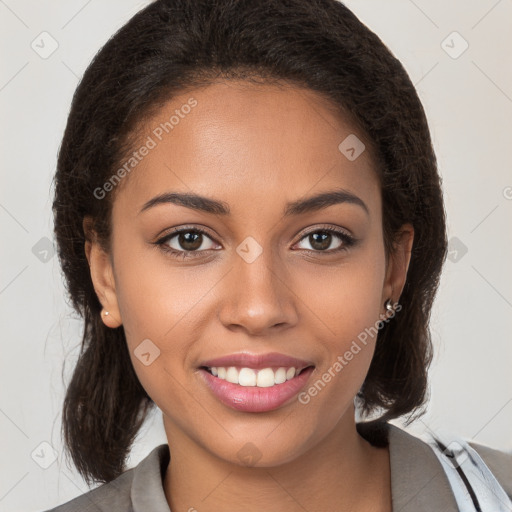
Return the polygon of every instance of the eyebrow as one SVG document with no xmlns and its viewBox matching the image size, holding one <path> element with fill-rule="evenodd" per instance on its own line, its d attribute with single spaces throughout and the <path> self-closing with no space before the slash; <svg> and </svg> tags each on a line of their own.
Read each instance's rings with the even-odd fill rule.
<svg viewBox="0 0 512 512">
<path fill-rule="evenodd" d="M 283 212 L 284 217 L 314 212 L 328 207 L 333 205 L 345 203 L 354 204 L 360 206 L 369 216 L 369 209 L 363 200 L 349 191 L 342 189 L 337 189 L 287 203 Z M 192 193 L 185 193 L 167 192 L 154 197 L 144 204 L 139 213 L 141 213 L 157 205 L 170 203 L 182 206 L 199 211 L 222 216 L 227 216 L 231 213 L 229 205 L 225 202 Z"/>
</svg>

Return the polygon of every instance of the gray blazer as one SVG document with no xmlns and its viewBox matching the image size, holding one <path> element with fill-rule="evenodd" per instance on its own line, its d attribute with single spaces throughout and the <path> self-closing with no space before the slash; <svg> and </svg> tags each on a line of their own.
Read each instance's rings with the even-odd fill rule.
<svg viewBox="0 0 512 512">
<path fill-rule="evenodd" d="M 420 439 L 389 423 L 387 434 L 389 444 L 391 473 L 391 485 L 393 512 L 458 512 L 456 502 L 447 477 L 439 461 L 430 446 Z M 163 479 L 169 460 L 169 448 L 167 444 L 161 444 L 153 449 L 138 465 L 124 472 L 117 478 L 46 512 L 171 512 L 165 497 L 163 486 Z M 512 455 L 481 445 L 471 442 L 471 447 L 475 449 L 493 473 L 509 497 L 512 497 Z"/>
</svg>

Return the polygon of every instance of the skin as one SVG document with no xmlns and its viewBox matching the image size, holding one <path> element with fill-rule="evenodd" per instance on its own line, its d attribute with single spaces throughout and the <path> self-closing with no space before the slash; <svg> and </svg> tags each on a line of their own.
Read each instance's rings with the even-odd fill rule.
<svg viewBox="0 0 512 512">
<path fill-rule="evenodd" d="M 404 225 L 395 252 L 387 260 L 384 250 L 380 188 L 369 149 L 351 162 L 337 149 L 341 141 L 354 132 L 363 142 L 365 137 L 338 115 L 322 97 L 307 89 L 221 81 L 173 98 L 141 130 L 141 141 L 192 97 L 199 102 L 118 186 L 113 207 L 112 252 L 107 255 L 96 242 L 85 244 L 95 290 L 109 316 L 101 316 L 108 327 L 123 325 L 135 371 L 145 389 L 161 410 L 171 456 L 163 484 L 172 511 L 332 511 L 391 511 L 389 450 L 371 446 L 356 432 L 353 400 L 365 378 L 374 352 L 376 336 L 306 405 L 295 399 L 275 410 L 262 413 L 241 413 L 222 404 L 201 381 L 197 368 L 203 360 L 243 351 L 254 353 L 279 352 L 314 362 L 315 368 L 305 389 L 322 376 L 365 328 L 374 325 L 385 312 L 384 301 L 398 302 L 405 282 L 414 233 L 411 225 Z M 173 258 L 152 242 L 168 233 L 170 227 L 204 227 L 208 233 L 195 257 L 184 260 Z M 228 203 L 232 214 L 225 217 L 167 203 L 139 212 L 146 201 L 165 191 L 198 193 Z M 283 218 L 285 203 L 341 187 L 362 198 L 370 213 L 354 203 L 341 203 L 310 213 Z M 358 240 L 357 244 L 335 254 L 324 253 L 309 235 L 327 226 L 347 231 Z M 264 252 L 249 264 L 235 250 L 248 235 L 256 239 Z M 160 356 L 146 367 L 133 352 L 144 339 L 149 339 L 160 349 Z M 244 465 L 237 452 L 251 441 L 260 457 L 253 466 Z M 333 234 L 328 251 L 345 244 Z M 167 244 L 184 251 L 176 236 Z"/>
</svg>

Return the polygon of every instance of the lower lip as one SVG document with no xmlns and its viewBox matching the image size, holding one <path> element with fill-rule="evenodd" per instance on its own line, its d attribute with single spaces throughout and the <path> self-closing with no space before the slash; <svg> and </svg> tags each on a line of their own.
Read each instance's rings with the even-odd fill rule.
<svg viewBox="0 0 512 512">
<path fill-rule="evenodd" d="M 230 407 L 237 410 L 247 412 L 264 412 L 273 410 L 278 408 L 287 402 L 300 392 L 306 383 L 314 368 L 315 367 L 311 366 L 302 371 L 299 375 L 283 383 L 268 387 L 244 386 L 232 383 L 214 376 L 209 372 L 203 368 L 200 369 L 200 374 L 212 392 L 221 402 Z"/>
</svg>

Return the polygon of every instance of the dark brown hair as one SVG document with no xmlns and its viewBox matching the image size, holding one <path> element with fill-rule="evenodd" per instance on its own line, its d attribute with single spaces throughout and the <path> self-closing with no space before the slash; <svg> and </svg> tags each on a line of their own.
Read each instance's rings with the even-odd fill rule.
<svg viewBox="0 0 512 512">
<path fill-rule="evenodd" d="M 108 329 L 100 319 L 101 304 L 94 290 L 84 249 L 83 217 L 92 216 L 94 233 L 108 251 L 113 193 L 100 200 L 92 193 L 110 178 L 125 155 L 132 151 L 137 128 L 166 101 L 178 93 L 221 79 L 282 81 L 319 92 L 361 129 L 375 153 L 376 170 L 381 184 L 386 255 L 390 254 L 400 226 L 410 222 L 416 230 L 407 280 L 400 301 L 403 309 L 379 331 L 374 357 L 358 399 L 364 418 L 379 410 L 382 420 L 420 413 L 428 394 L 427 375 L 432 356 L 429 319 L 447 249 L 445 217 L 441 183 L 424 110 L 406 71 L 378 37 L 356 18 L 342 3 L 335 0 L 156 0 L 138 13 L 105 44 L 88 67 L 74 95 L 59 154 L 55 178 L 54 223 L 58 252 L 72 305 L 85 321 L 80 355 L 65 396 L 62 426 L 66 448 L 85 481 L 109 482 L 125 470 L 125 460 L 148 411 L 155 405 L 139 382 L 130 360 L 123 328 Z"/>
</svg>

